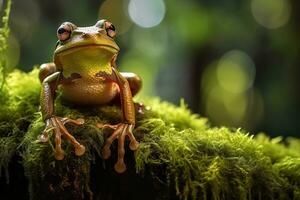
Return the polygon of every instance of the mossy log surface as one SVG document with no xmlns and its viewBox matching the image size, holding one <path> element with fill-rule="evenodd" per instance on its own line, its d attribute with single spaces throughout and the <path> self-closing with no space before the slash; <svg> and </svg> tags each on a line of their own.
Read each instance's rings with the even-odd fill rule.
<svg viewBox="0 0 300 200">
<path fill-rule="evenodd" d="M 71 118 L 84 118 L 86 122 L 81 127 L 67 126 L 68 130 L 86 147 L 86 153 L 80 157 L 76 156 L 72 147 L 67 141 L 62 142 L 66 155 L 63 161 L 55 161 L 53 147 L 53 138 L 47 143 L 37 143 L 37 138 L 44 128 L 44 124 L 38 111 L 40 84 L 37 77 L 37 68 L 28 74 L 18 71 L 11 73 L 7 79 L 7 84 L 0 95 L 0 174 L 0 199 L 151 199 L 290 199 L 300 199 L 300 140 L 293 138 L 288 138 L 283 142 L 281 138 L 269 138 L 262 133 L 254 137 L 239 129 L 218 128 L 209 126 L 207 120 L 191 113 L 183 103 L 178 107 L 160 100 L 148 98 L 141 101 L 152 108 L 143 115 L 137 114 L 137 123 L 134 133 L 136 137 L 140 142 L 140 147 L 135 153 L 127 149 L 126 156 L 127 172 L 118 175 L 113 168 L 117 155 L 115 142 L 112 148 L 112 157 L 108 160 L 103 160 L 101 156 L 101 149 L 105 139 L 112 131 L 99 129 L 95 126 L 96 122 L 118 123 L 122 117 L 118 106 L 111 105 L 99 107 L 74 107 L 62 105 L 59 97 L 56 102 L 56 115 L 61 116 L 67 116 Z"/>
</svg>

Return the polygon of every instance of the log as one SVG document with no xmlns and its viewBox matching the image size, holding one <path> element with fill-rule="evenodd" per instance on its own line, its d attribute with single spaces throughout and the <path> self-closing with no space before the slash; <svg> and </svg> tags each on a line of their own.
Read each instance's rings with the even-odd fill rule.
<svg viewBox="0 0 300 200">
<path fill-rule="evenodd" d="M 269 138 L 265 134 L 251 135 L 243 130 L 223 127 L 211 127 L 206 119 L 196 114 L 192 114 L 183 101 L 177 106 L 162 101 L 157 98 L 139 98 L 143 103 L 151 108 L 143 114 L 137 114 L 137 122 L 134 133 L 140 144 L 139 149 L 134 152 L 129 149 L 127 142 L 125 162 L 128 168 L 125 173 L 119 174 L 114 171 L 114 165 L 117 159 L 116 142 L 112 145 L 112 157 L 107 160 L 102 159 L 101 149 L 106 138 L 111 134 L 111 130 L 103 130 L 96 127 L 97 122 L 114 124 L 120 122 L 122 116 L 119 105 L 108 105 L 96 107 L 77 107 L 64 104 L 58 95 L 55 105 L 57 116 L 74 118 L 85 118 L 85 124 L 81 126 L 67 125 L 67 129 L 87 148 L 84 155 L 79 157 L 74 154 L 74 150 L 71 144 L 64 139 L 62 146 L 65 152 L 65 158 L 59 161 L 54 158 L 53 136 L 48 143 L 37 142 L 37 138 L 45 126 L 38 111 L 40 85 L 37 74 L 39 70 L 35 69 L 28 73 L 17 71 L 12 72 L 7 79 L 7 83 L 0 94 L 0 175 L 0 199 L 104 199 L 108 200 L 123 199 L 253 199 L 300 199 L 300 140 L 295 138 L 288 138 L 284 140 L 280 138 Z"/>
</svg>

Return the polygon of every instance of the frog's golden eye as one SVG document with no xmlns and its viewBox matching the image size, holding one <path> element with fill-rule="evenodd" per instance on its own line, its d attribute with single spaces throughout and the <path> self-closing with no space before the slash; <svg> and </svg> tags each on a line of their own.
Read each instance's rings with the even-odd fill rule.
<svg viewBox="0 0 300 200">
<path fill-rule="evenodd" d="M 107 21 L 105 23 L 105 29 L 107 33 L 107 35 L 111 37 L 112 38 L 114 38 L 116 34 L 116 30 L 114 25 L 111 23 Z"/>
<path fill-rule="evenodd" d="M 57 30 L 57 36 L 60 41 L 65 41 L 69 39 L 72 31 L 73 29 L 72 25 L 68 23 L 63 23 Z"/>
</svg>

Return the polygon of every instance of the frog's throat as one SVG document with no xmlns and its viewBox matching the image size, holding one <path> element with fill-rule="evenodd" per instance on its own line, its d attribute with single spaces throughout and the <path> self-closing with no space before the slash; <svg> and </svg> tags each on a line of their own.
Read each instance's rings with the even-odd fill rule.
<svg viewBox="0 0 300 200">
<path fill-rule="evenodd" d="M 95 76 L 99 72 L 104 72 L 108 74 L 112 73 L 112 69 L 111 63 L 113 59 L 117 53 L 117 51 L 112 51 L 111 47 L 101 46 L 97 45 L 92 47 L 88 46 L 73 48 L 55 55 L 55 63 L 57 66 L 57 68 L 63 72 L 64 77 L 69 78 L 73 73 L 77 73 L 84 77 L 91 77 Z"/>
</svg>

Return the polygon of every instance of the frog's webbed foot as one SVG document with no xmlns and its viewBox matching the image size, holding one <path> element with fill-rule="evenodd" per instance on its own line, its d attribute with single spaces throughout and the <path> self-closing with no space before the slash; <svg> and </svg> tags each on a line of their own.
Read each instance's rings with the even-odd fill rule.
<svg viewBox="0 0 300 200">
<path fill-rule="evenodd" d="M 49 138 L 48 132 L 53 130 L 55 135 L 55 158 L 58 160 L 62 160 L 64 157 L 64 152 L 61 147 L 61 137 L 63 136 L 72 143 L 72 144 L 75 148 L 75 155 L 79 156 L 83 155 L 85 151 L 85 147 L 78 142 L 68 131 L 65 127 L 66 122 L 67 123 L 71 123 L 75 125 L 82 125 L 85 121 L 82 119 L 73 120 L 73 119 L 57 117 L 58 116 L 54 116 L 46 120 L 46 127 L 43 132 L 37 139 L 41 142 L 46 142 L 50 139 Z"/>
<path fill-rule="evenodd" d="M 99 128 L 109 128 L 114 129 L 114 132 L 107 138 L 104 146 L 102 150 L 102 154 L 104 159 L 108 159 L 110 157 L 111 153 L 110 147 L 112 143 L 115 139 L 118 139 L 118 158 L 117 162 L 114 167 L 115 169 L 118 173 L 122 173 L 126 171 L 126 166 L 124 162 L 125 148 L 124 149 L 125 140 L 126 136 L 128 136 L 130 140 L 129 148 L 134 151 L 138 148 L 139 144 L 136 140 L 132 132 L 134 125 L 130 124 L 122 123 L 116 124 L 118 125 L 100 124 L 101 123 L 97 124 L 98 129 Z"/>
</svg>

